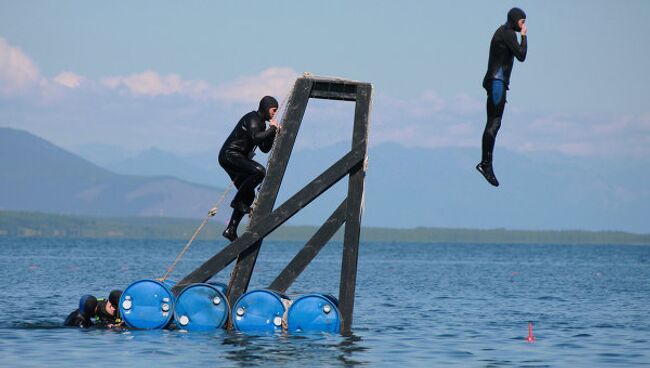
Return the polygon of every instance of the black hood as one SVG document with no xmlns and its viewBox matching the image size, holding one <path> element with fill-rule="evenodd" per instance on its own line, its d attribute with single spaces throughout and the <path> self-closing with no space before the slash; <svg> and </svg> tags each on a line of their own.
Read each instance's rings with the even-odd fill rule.
<svg viewBox="0 0 650 368">
<path fill-rule="evenodd" d="M 521 29 L 518 24 L 519 19 L 526 19 L 526 15 L 524 11 L 520 8 L 514 7 L 508 13 L 506 26 L 509 28 L 514 30 L 518 32 L 522 30 Z"/>
<path fill-rule="evenodd" d="M 273 108 L 277 108 L 279 106 L 278 102 L 274 97 L 270 96 L 264 96 L 260 101 L 258 111 L 263 118 L 268 121 L 271 118 L 269 114 L 269 109 Z"/>
<path fill-rule="evenodd" d="M 109 295 L 108 301 L 109 299 L 109 301 L 115 309 L 118 309 L 119 303 L 120 297 L 121 299 L 122 291 L 120 290 L 112 290 Z"/>
</svg>

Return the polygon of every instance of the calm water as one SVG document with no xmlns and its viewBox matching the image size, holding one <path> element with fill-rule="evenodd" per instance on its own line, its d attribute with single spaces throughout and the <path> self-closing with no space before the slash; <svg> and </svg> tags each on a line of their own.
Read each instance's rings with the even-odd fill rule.
<svg viewBox="0 0 650 368">
<path fill-rule="evenodd" d="M 60 327 L 66 315 L 75 308 L 81 294 L 106 295 L 112 288 L 124 288 L 133 280 L 161 276 L 183 245 L 183 241 L 20 239 L 0 239 L 0 279 L 5 282 L 0 292 L 0 367 L 44 366 L 53 367 L 88 366 L 127 367 L 206 366 L 396 366 L 614 366 L 650 366 L 650 246 L 462 245 L 364 243 L 361 247 L 353 337 L 330 336 L 293 336 L 249 337 L 223 331 L 205 334 L 174 331 L 130 331 L 86 330 Z M 289 295 L 316 292 L 338 293 L 341 245 L 330 244 L 289 290 Z M 251 288 L 268 285 L 301 246 L 297 243 L 266 242 L 261 251 Z M 174 273 L 177 280 L 224 246 L 224 242 L 201 242 L 194 244 Z M 536 342 L 526 343 L 528 321 L 533 322 Z M 229 269 L 214 277 L 218 281 L 227 281 Z"/>
</svg>

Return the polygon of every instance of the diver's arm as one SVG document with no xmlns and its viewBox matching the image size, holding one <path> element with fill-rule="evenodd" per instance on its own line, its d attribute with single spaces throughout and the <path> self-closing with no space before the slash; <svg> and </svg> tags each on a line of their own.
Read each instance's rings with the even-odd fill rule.
<svg viewBox="0 0 650 368">
<path fill-rule="evenodd" d="M 526 58 L 527 50 L 527 36 L 522 34 L 521 39 L 521 43 L 518 42 L 516 34 L 514 31 L 506 32 L 505 38 L 505 42 L 508 47 L 514 55 L 520 62 L 524 62 Z"/>
<path fill-rule="evenodd" d="M 270 138 L 271 142 L 275 135 L 276 129 L 273 125 L 269 129 L 263 130 L 264 123 L 258 119 L 253 118 L 249 120 L 248 129 L 249 134 L 255 145 L 261 146 L 266 141 Z"/>
<path fill-rule="evenodd" d="M 271 131 L 272 133 L 265 139 L 259 144 L 259 147 L 262 152 L 267 153 L 271 150 L 277 131 L 277 129 L 275 125 L 271 125 L 266 131 L 267 132 Z"/>
</svg>

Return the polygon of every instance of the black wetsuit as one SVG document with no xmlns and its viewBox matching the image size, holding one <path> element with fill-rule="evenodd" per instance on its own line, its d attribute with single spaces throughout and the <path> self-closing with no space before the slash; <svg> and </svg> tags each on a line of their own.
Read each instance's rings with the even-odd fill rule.
<svg viewBox="0 0 650 368">
<path fill-rule="evenodd" d="M 80 327 L 85 328 L 89 327 L 93 325 L 92 319 L 87 317 L 78 309 L 69 314 L 67 318 L 66 318 L 64 322 L 64 326 L 75 327 Z"/>
<path fill-rule="evenodd" d="M 277 100 L 267 95 L 261 101 L 258 111 L 251 111 L 242 117 L 224 143 L 219 154 L 219 163 L 223 167 L 230 177 L 238 191 L 231 203 L 234 212 L 228 226 L 236 238 L 236 229 L 243 215 L 248 212 L 255 198 L 255 189 L 263 180 L 266 174 L 265 167 L 252 159 L 255 147 L 259 147 L 262 152 L 266 153 L 271 150 L 276 133 L 276 129 L 273 125 L 267 129 L 265 120 L 270 120 L 268 110 L 273 107 L 278 107 Z M 224 233 L 226 237 L 230 238 L 234 236 L 228 236 Z"/>
<path fill-rule="evenodd" d="M 264 117 L 257 111 L 252 111 L 242 117 L 225 142 L 219 154 L 219 163 L 226 171 L 234 183 L 238 190 L 231 206 L 235 207 L 239 201 L 248 206 L 252 205 L 255 195 L 254 190 L 264 179 L 266 171 L 262 165 L 252 159 L 252 155 L 257 145 L 261 151 L 266 153 L 270 151 L 276 132 L 276 127 L 266 128 Z"/>
<path fill-rule="evenodd" d="M 114 325 L 120 323 L 121 321 L 119 314 L 119 311 L 116 307 L 114 314 L 110 315 L 107 311 L 106 304 L 109 303 L 109 300 L 103 300 L 99 299 L 98 303 L 98 307 L 96 311 L 95 321 L 99 325 L 103 326 L 110 325 Z"/>
<path fill-rule="evenodd" d="M 527 50 L 527 36 L 521 36 L 521 43 L 518 42 L 516 32 L 520 30 L 518 23 L 518 19 L 525 19 L 526 15 L 521 9 L 513 8 L 508 14 L 508 22 L 497 29 L 492 38 L 490 46 L 488 66 L 483 82 L 483 86 L 487 92 L 487 121 L 482 140 L 482 162 L 491 166 L 495 139 L 500 127 L 506 101 L 506 97 L 515 56 L 521 62 L 525 61 Z"/>
<path fill-rule="evenodd" d="M 64 322 L 64 326 L 79 327 L 85 328 L 89 327 L 93 325 L 93 317 L 95 313 L 98 302 L 94 296 L 90 295 L 85 295 L 80 298 L 79 304 L 79 308 L 72 312 L 68 315 Z"/>
</svg>

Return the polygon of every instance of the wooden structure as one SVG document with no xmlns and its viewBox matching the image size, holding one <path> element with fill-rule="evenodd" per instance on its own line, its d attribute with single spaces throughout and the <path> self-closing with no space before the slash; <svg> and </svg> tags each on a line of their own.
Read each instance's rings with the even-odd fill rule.
<svg viewBox="0 0 650 368">
<path fill-rule="evenodd" d="M 370 84 L 336 78 L 328 78 L 306 75 L 297 79 L 287 103 L 280 131 L 269 159 L 266 177 L 262 185 L 254 211 L 247 231 L 180 281 L 173 289 L 177 295 L 184 286 L 192 283 L 205 282 L 237 259 L 228 287 L 227 294 L 231 306 L 247 290 L 261 245 L 264 238 L 344 177 L 349 176 L 348 195 L 333 213 L 268 288 L 284 293 L 324 246 L 345 222 L 344 240 L 339 295 L 339 306 L 342 316 L 342 334 L 350 333 L 352 323 L 356 281 L 359 242 L 364 192 L 364 185 L 368 154 L 368 135 L 372 88 Z M 274 209 L 278 194 L 308 102 L 310 98 L 350 101 L 355 101 L 354 125 L 351 150 L 281 205 Z"/>
</svg>

